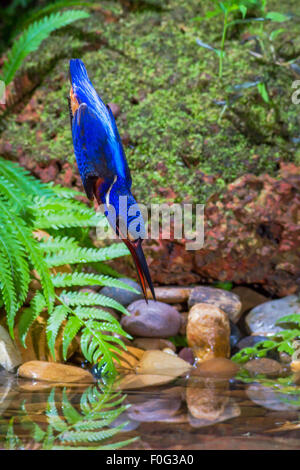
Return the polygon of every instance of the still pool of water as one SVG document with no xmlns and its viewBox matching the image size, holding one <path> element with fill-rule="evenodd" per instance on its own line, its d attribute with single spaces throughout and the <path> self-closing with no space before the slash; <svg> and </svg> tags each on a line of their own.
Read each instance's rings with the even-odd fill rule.
<svg viewBox="0 0 300 470">
<path fill-rule="evenodd" d="M 235 379 L 230 380 L 194 377 L 177 379 L 167 385 L 142 389 L 116 391 L 116 383 L 108 385 L 98 384 L 91 385 L 75 384 L 57 385 L 20 379 L 2 371 L 0 375 L 0 449 L 32 449 L 69 447 L 78 448 L 109 446 L 113 449 L 121 446 L 125 449 L 154 450 L 251 449 L 300 449 L 300 387 L 292 386 L 283 388 L 274 382 L 255 383 L 244 383 Z"/>
</svg>

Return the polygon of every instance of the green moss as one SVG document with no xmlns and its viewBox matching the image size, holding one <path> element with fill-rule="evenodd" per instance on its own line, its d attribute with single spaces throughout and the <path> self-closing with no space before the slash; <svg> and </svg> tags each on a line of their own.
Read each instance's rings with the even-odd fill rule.
<svg viewBox="0 0 300 470">
<path fill-rule="evenodd" d="M 218 57 L 210 51 L 199 47 L 195 41 L 196 36 L 210 44 L 218 46 L 222 27 L 220 18 L 210 23 L 196 23 L 193 18 L 203 13 L 203 6 L 196 0 L 185 2 L 173 0 L 166 4 L 166 11 L 147 10 L 133 11 L 115 23 L 105 23 L 100 13 L 94 13 L 88 22 L 81 25 L 81 40 L 70 37 L 78 30 L 70 30 L 68 35 L 55 36 L 46 41 L 39 54 L 29 58 L 26 67 L 33 66 L 35 61 L 47 61 L 60 44 L 62 57 L 37 89 L 39 122 L 16 124 L 14 115 L 9 117 L 1 139 L 13 143 L 13 153 L 20 147 L 36 161 L 58 158 L 64 161 L 74 161 L 66 97 L 69 91 L 68 74 L 68 58 L 76 56 L 83 58 L 94 85 L 105 102 L 115 102 L 121 106 L 121 115 L 116 119 L 121 135 L 129 134 L 129 143 L 125 148 L 133 178 L 133 189 L 138 199 L 144 202 L 164 200 L 169 189 L 177 201 L 187 200 L 202 203 L 215 191 L 246 172 L 277 174 L 279 159 L 299 159 L 299 153 L 290 139 L 299 135 L 299 108 L 291 103 L 291 83 L 295 79 L 287 67 L 259 62 L 249 54 L 253 44 L 242 45 L 240 39 L 243 32 L 255 33 L 256 26 L 250 25 L 227 40 L 223 81 L 218 80 Z M 256 87 L 245 90 L 242 97 L 220 117 L 222 107 L 215 103 L 230 97 L 229 87 L 257 79 L 264 76 L 274 107 L 263 102 Z M 107 45 L 92 46 L 90 51 L 84 52 L 93 35 L 106 41 Z M 268 9 L 292 12 L 292 5 L 286 11 L 277 0 Z M 274 25 L 266 25 L 267 30 L 274 29 Z M 293 34 L 293 27 L 289 27 L 289 34 Z M 285 125 L 286 135 L 282 131 Z"/>
</svg>

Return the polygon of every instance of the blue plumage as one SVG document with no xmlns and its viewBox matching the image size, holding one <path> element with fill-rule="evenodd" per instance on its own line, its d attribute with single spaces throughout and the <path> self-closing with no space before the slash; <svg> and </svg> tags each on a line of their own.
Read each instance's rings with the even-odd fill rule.
<svg viewBox="0 0 300 470">
<path fill-rule="evenodd" d="M 114 207 L 117 223 L 115 229 L 129 248 L 135 261 L 143 290 L 146 298 L 145 277 L 155 299 L 154 291 L 147 265 L 141 246 L 142 240 L 145 236 L 145 229 L 144 222 L 136 202 L 131 192 L 132 179 L 114 117 L 109 107 L 105 105 L 95 90 L 89 78 L 85 67 L 82 61 L 78 59 L 71 59 L 70 64 L 70 76 L 71 86 L 70 99 L 72 134 L 74 149 L 79 171 L 87 196 L 91 199 L 95 196 L 99 204 L 104 204 L 109 222 L 113 225 L 114 221 L 110 214 L 109 208 Z M 121 202 L 126 198 L 126 205 Z M 123 227 L 129 228 L 124 231 Z"/>
</svg>

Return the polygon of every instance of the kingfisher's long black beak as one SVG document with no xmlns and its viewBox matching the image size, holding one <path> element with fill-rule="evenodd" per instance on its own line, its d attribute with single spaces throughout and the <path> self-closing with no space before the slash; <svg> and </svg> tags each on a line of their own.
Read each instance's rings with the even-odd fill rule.
<svg viewBox="0 0 300 470">
<path fill-rule="evenodd" d="M 148 303 L 147 288 L 146 281 L 148 285 L 152 294 L 154 300 L 156 300 L 154 289 L 148 267 L 142 247 L 142 239 L 139 239 L 134 242 L 128 239 L 122 239 L 130 251 L 135 263 L 137 270 L 139 278 L 140 283 L 143 291 L 146 302 Z"/>
</svg>

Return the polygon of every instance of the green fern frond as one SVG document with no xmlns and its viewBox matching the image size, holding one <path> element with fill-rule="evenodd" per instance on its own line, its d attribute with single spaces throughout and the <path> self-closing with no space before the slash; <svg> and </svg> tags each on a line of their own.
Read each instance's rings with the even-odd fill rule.
<svg viewBox="0 0 300 470">
<path fill-rule="evenodd" d="M 37 214 L 35 222 L 35 227 L 42 229 L 53 229 L 57 230 L 61 228 L 86 227 L 96 227 L 98 224 L 100 219 L 98 215 L 95 213 L 91 216 L 89 212 L 83 213 L 79 211 L 77 212 L 69 210 L 64 212 L 63 211 L 55 212 L 41 211 Z"/>
<path fill-rule="evenodd" d="M 94 307 L 86 307 L 82 306 L 80 307 L 76 307 L 74 310 L 76 316 L 82 320 L 87 320 L 91 319 L 110 322 L 114 324 L 119 325 L 119 323 L 117 319 L 110 313 L 100 308 Z"/>
<path fill-rule="evenodd" d="M 45 260 L 49 267 L 59 266 L 67 264 L 91 263 L 95 262 L 104 261 L 120 257 L 129 254 L 127 247 L 122 243 L 115 243 L 107 247 L 98 249 L 92 248 L 82 248 L 80 247 L 76 249 L 68 251 L 67 250 L 51 255 L 46 256 Z"/>
<path fill-rule="evenodd" d="M 65 319 L 67 318 L 69 311 L 67 307 L 63 305 L 60 305 L 55 307 L 53 311 L 49 317 L 47 322 L 46 333 L 48 345 L 53 358 L 55 358 L 55 342 L 60 328 Z"/>
<path fill-rule="evenodd" d="M 18 191 L 30 198 L 30 199 L 36 196 L 41 197 L 48 197 L 53 196 L 53 192 L 51 188 L 36 178 L 35 178 L 26 170 L 17 164 L 0 157 L 0 175 L 4 178 Z M 26 204 L 28 200 L 23 200 L 22 203 Z"/>
<path fill-rule="evenodd" d="M 82 214 L 87 214 L 94 217 L 95 213 L 94 210 L 81 202 L 71 198 L 59 196 L 61 197 L 54 196 L 56 197 L 35 197 L 34 202 L 35 206 L 38 211 L 40 210 L 47 213 L 55 213 L 67 210 L 78 212 Z"/>
<path fill-rule="evenodd" d="M 80 6 L 83 7 L 90 7 L 94 5 L 92 2 L 88 2 L 77 0 L 61 0 L 52 2 L 44 7 L 43 8 L 39 8 L 33 11 L 30 15 L 26 15 L 26 19 L 19 24 L 17 30 L 12 37 L 14 37 L 18 31 L 23 30 L 29 26 L 29 25 L 43 17 L 55 12 L 63 9 L 63 8 Z"/>
<path fill-rule="evenodd" d="M 119 280 L 109 276 L 105 275 L 99 275 L 90 273 L 78 272 L 74 272 L 72 273 L 59 273 L 52 277 L 53 282 L 56 288 L 57 287 L 86 286 L 90 286 L 94 285 L 105 286 L 120 288 L 136 293 L 139 291 Z M 66 240 L 71 240 L 70 238 Z"/>
<path fill-rule="evenodd" d="M 7 315 L 7 319 L 11 335 L 13 336 L 13 325 L 15 316 L 17 312 L 17 295 L 16 290 L 14 284 L 13 272 L 10 264 L 7 258 L 0 248 L 0 267 L 1 285 L 1 289 L 3 297 L 5 307 Z"/>
<path fill-rule="evenodd" d="M 109 307 L 117 310 L 126 315 L 129 313 L 127 311 L 120 303 L 113 299 L 105 296 L 101 294 L 88 292 L 73 292 L 64 290 L 59 297 L 61 301 L 70 307 L 72 306 L 76 307 L 77 306 L 93 306 L 98 305 L 104 307 Z"/>
<path fill-rule="evenodd" d="M 65 361 L 67 358 L 67 351 L 69 346 L 84 323 L 76 316 L 71 316 L 68 320 L 68 321 L 64 329 L 63 336 L 63 355 Z"/>
<path fill-rule="evenodd" d="M 113 443 L 107 443 L 107 440 L 125 431 L 126 422 L 114 427 L 112 424 L 130 405 L 124 405 L 123 403 L 126 396 L 119 393 L 112 393 L 113 384 L 110 383 L 100 390 L 97 386 L 93 385 L 87 388 L 82 394 L 78 408 L 71 404 L 64 387 L 62 394 L 61 409 L 58 409 L 57 403 L 61 401 L 56 399 L 55 394 L 57 393 L 54 387 L 48 396 L 46 413 L 47 427 L 45 431 L 36 423 L 32 419 L 32 414 L 27 415 L 26 406 L 26 402 L 22 408 L 23 422 L 35 442 L 39 442 L 44 450 L 57 450 L 70 449 L 77 450 L 81 449 L 85 450 L 98 449 L 96 450 L 112 449 L 117 449 L 136 441 L 137 437 L 122 440 L 118 440 Z M 6 439 L 9 448 L 14 449 L 21 449 L 23 444 L 21 439 L 14 433 L 13 418 L 9 424 Z"/>
<path fill-rule="evenodd" d="M 77 197 L 85 197 L 85 195 L 83 192 L 79 191 L 76 189 L 66 187 L 58 185 L 54 185 L 53 182 L 49 182 L 48 184 L 54 194 L 63 198 L 68 199 L 74 199 Z"/>
<path fill-rule="evenodd" d="M 29 26 L 14 43 L 11 50 L 8 55 L 7 60 L 4 64 L 2 74 L 3 72 L 3 79 L 6 85 L 10 83 L 25 58 L 33 51 L 37 50 L 43 40 L 47 38 L 53 31 L 63 27 L 77 20 L 89 17 L 87 12 L 79 10 L 70 10 L 62 12 L 55 13 L 45 17 Z"/>
<path fill-rule="evenodd" d="M 26 348 L 25 340 L 29 329 L 38 316 L 46 306 L 45 297 L 38 291 L 30 303 L 30 307 L 24 310 L 20 319 L 18 327 L 19 335 L 22 345 Z"/>
<path fill-rule="evenodd" d="M 50 253 L 63 250 L 67 250 L 73 249 L 78 247 L 78 243 L 75 238 L 69 237 L 61 237 L 57 236 L 59 237 L 49 237 L 47 240 L 43 241 L 43 240 L 39 242 L 39 246 L 42 251 L 48 253 Z"/>
</svg>

